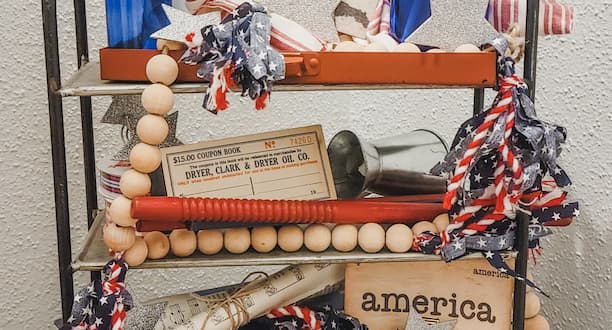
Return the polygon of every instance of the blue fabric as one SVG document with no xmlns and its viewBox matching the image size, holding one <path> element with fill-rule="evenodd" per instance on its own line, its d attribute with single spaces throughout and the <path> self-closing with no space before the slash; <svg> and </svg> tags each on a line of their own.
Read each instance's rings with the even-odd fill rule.
<svg viewBox="0 0 612 330">
<path fill-rule="evenodd" d="M 109 47 L 114 48 L 141 48 L 156 49 L 156 43 L 154 39 L 149 38 L 150 34 L 168 25 L 169 21 L 164 12 L 161 6 L 163 3 L 171 5 L 171 0 L 106 0 L 107 30 Z"/>
<path fill-rule="evenodd" d="M 390 27 L 390 32 L 393 37 L 400 42 L 404 41 L 423 23 L 431 16 L 430 0 L 391 0 Z"/>
</svg>

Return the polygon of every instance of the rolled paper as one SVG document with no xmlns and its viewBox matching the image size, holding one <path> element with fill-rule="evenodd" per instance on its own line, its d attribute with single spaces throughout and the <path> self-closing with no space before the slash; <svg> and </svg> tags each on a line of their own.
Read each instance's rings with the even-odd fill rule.
<svg viewBox="0 0 612 330">
<path fill-rule="evenodd" d="M 213 310 L 207 310 L 192 316 L 187 322 L 177 326 L 175 330 L 200 329 L 213 330 L 230 329 L 231 325 L 230 317 L 235 320 L 240 320 L 236 326 L 243 325 L 246 321 L 246 317 L 240 312 L 241 308 L 237 305 L 237 301 L 244 305 L 246 314 L 252 319 L 265 314 L 273 308 L 280 306 L 286 306 L 322 291 L 326 288 L 339 282 L 344 279 L 344 265 L 336 264 L 319 265 L 314 263 L 306 265 L 296 265 L 288 267 L 267 278 L 263 278 L 252 281 L 241 291 L 245 294 L 235 293 L 236 299 L 230 299 Z M 245 305 L 246 301 L 251 302 Z"/>
<path fill-rule="evenodd" d="M 405 223 L 409 224 L 433 218 L 444 211 L 442 204 L 436 203 L 359 201 L 341 200 L 319 201 L 259 200 L 200 198 L 193 198 L 148 196 L 134 198 L 132 205 L 132 216 L 142 221 L 177 221 L 243 222 L 312 223 L 324 223 L 351 224 L 372 222 L 379 223 Z"/>
</svg>

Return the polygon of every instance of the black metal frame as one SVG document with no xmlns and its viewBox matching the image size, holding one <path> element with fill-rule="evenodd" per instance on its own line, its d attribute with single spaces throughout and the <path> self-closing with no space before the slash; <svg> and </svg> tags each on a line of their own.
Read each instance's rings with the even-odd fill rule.
<svg viewBox="0 0 612 330">
<path fill-rule="evenodd" d="M 68 319 L 71 311 L 74 292 L 73 284 L 70 225 L 65 148 L 62 96 L 58 93 L 61 86 L 57 23 L 56 0 L 41 0 L 42 10 L 49 113 L 54 185 L 54 190 L 61 299 L 63 320 Z M 93 224 L 94 214 L 97 209 L 97 197 L 95 171 L 95 157 L 91 97 L 80 97 L 84 167 L 88 228 Z M 530 96 L 535 101 L 535 88 L 537 53 L 539 0 L 527 0 L 526 45 L 524 68 L 524 80 L 528 84 Z M 79 68 L 89 61 L 85 0 L 74 0 L 77 54 Z M 519 276 L 526 278 L 528 247 L 528 232 L 529 216 L 520 211 L 517 216 L 518 223 L 517 242 L 518 256 L 516 262 L 516 271 Z M 525 282 L 516 280 L 515 284 L 513 310 L 513 330 L 524 330 Z M 482 111 L 484 102 L 484 88 L 474 89 L 474 115 Z M 101 277 L 99 272 L 91 272 L 92 279 Z"/>
</svg>

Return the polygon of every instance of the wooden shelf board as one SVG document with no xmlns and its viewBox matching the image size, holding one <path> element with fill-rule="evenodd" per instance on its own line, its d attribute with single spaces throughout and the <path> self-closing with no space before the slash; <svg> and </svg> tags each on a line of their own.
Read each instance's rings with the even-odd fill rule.
<svg viewBox="0 0 612 330">
<path fill-rule="evenodd" d="M 62 97 L 81 96 L 97 96 L 120 95 L 141 94 L 144 89 L 151 84 L 144 82 L 116 82 L 100 79 L 100 64 L 95 62 L 91 62 L 86 64 L 66 81 L 58 92 Z M 457 86 L 439 85 L 388 84 L 338 84 L 332 85 L 310 84 L 275 84 L 273 88 L 273 92 L 286 91 L 320 91 L 355 90 L 408 89 L 456 89 L 479 88 L 484 87 L 479 85 L 470 86 L 466 85 Z M 184 83 L 177 83 L 170 86 L 174 93 L 205 93 L 208 83 L 186 82 Z"/>
<path fill-rule="evenodd" d="M 156 260 L 148 260 L 140 266 L 131 268 L 140 269 L 183 268 L 206 267 L 237 266 L 272 265 L 281 265 L 315 263 L 364 263 L 387 262 L 432 261 L 441 261 L 441 257 L 414 252 L 406 253 L 393 253 L 386 250 L 373 254 L 364 252 L 358 249 L 352 252 L 343 253 L 331 249 L 321 253 L 314 253 L 303 249 L 294 253 L 283 252 L 277 248 L 272 252 L 264 254 L 250 250 L 243 254 L 231 254 L 224 251 L 212 256 L 207 256 L 197 252 L 191 256 L 181 258 L 170 255 L 164 259 Z M 98 215 L 77 258 L 72 265 L 73 271 L 99 271 L 111 258 L 102 239 L 102 228 L 105 218 L 103 210 Z M 483 258 L 481 253 L 475 253 L 464 257 L 467 259 Z"/>
</svg>

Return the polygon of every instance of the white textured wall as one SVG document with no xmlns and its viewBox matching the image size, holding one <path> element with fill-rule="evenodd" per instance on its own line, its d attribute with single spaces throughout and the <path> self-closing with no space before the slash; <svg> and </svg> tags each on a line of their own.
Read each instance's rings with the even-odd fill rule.
<svg viewBox="0 0 612 330">
<path fill-rule="evenodd" d="M 544 312 L 556 329 L 609 329 L 612 324 L 609 306 L 612 302 L 612 260 L 610 256 L 612 227 L 611 179 L 612 165 L 611 59 L 610 55 L 612 3 L 608 0 L 564 0 L 576 7 L 576 26 L 574 35 L 541 39 L 538 72 L 537 103 L 540 117 L 567 127 L 570 135 L 560 161 L 575 181 L 574 196 L 582 202 L 582 215 L 575 224 L 544 240 L 545 252 L 534 271 L 539 282 L 553 297 L 544 301 Z M 50 328 L 51 321 L 60 315 L 51 163 L 40 9 L 40 1 L 2 1 L 0 5 L 1 38 L 0 57 L 1 108 L 0 161 L 0 238 L 3 257 L 0 269 L 0 329 L 31 329 Z M 340 129 L 351 129 L 370 139 L 423 127 L 434 128 L 449 140 L 460 122 L 470 114 L 472 95 L 469 91 L 439 91 L 382 91 L 275 93 L 270 107 L 258 113 L 251 109 L 251 103 L 231 97 L 232 106 L 227 112 L 215 117 L 200 109 L 201 96 L 180 96 L 177 107 L 181 111 L 178 136 L 186 142 L 320 123 L 329 137 Z M 129 284 L 134 294 L 142 300 L 169 293 L 206 288 L 239 280 L 249 269 L 202 269 L 167 271 L 130 271 Z M 80 137 L 80 118 L 77 99 L 66 99 L 64 104 L 73 243 L 75 254 L 85 232 L 85 208 Z M 75 70 L 75 58 L 72 1 L 58 1 L 60 44 L 64 79 Z M 94 116 L 97 159 L 111 155 L 120 147 L 119 127 L 97 123 L 111 100 L 107 97 L 94 98 Z M 103 47 L 106 41 L 103 0 L 88 1 L 89 39 L 92 49 Z M 88 282 L 88 273 L 75 274 L 78 287 Z"/>
</svg>

